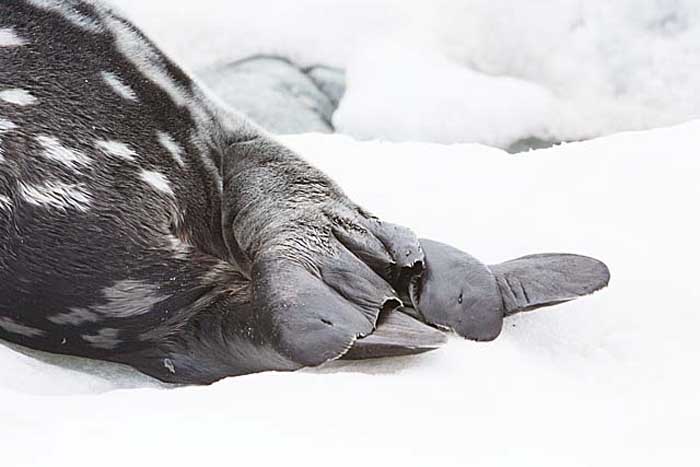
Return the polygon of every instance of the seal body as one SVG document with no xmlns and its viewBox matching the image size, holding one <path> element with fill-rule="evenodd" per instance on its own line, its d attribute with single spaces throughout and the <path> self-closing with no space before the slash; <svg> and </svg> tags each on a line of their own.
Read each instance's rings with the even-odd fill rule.
<svg viewBox="0 0 700 467">
<path fill-rule="evenodd" d="M 268 370 L 293 370 L 343 357 L 364 358 L 411 354 L 433 349 L 444 343 L 444 334 L 398 310 L 404 286 L 420 275 L 422 294 L 414 302 L 428 324 L 454 329 L 479 339 L 495 338 L 503 315 L 575 298 L 607 284 L 607 270 L 595 262 L 559 255 L 528 257 L 488 268 L 451 247 L 426 242 L 431 255 L 427 264 L 418 238 L 409 229 L 382 221 L 351 201 L 334 182 L 238 114 L 222 106 L 153 45 L 137 28 L 108 6 L 88 0 L 9 0 L 0 2 L 0 338 L 35 349 L 125 363 L 166 382 L 203 384 L 228 376 Z M 482 310 L 481 303 L 499 305 Z"/>
<path fill-rule="evenodd" d="M 273 369 L 290 370 L 343 356 L 359 339 L 374 332 L 380 311 L 396 308 L 391 271 L 421 263 L 418 241 L 408 230 L 380 222 L 350 201 L 332 181 L 234 112 L 222 107 L 127 20 L 100 2 L 69 0 L 12 0 L 0 2 L 0 338 L 41 350 L 123 362 L 166 381 L 204 383 L 226 376 Z M 438 335 L 416 322 L 427 335 Z"/>
<path fill-rule="evenodd" d="M 188 76 L 166 58 L 130 23 L 103 5 L 84 2 L 10 1 L 0 3 L 0 260 L 0 333 L 4 338 L 44 350 L 100 357 L 128 345 L 133 350 L 164 333 L 170 325 L 176 325 L 191 304 L 204 298 L 213 285 L 231 281 L 228 287 L 237 288 L 242 276 L 229 262 L 220 217 L 222 198 L 221 148 L 239 124 L 229 113 L 226 121 Z"/>
</svg>

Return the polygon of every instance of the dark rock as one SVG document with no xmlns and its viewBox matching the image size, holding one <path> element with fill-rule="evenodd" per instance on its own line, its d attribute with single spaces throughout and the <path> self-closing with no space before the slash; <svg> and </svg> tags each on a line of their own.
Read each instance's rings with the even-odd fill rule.
<svg viewBox="0 0 700 467">
<path fill-rule="evenodd" d="M 230 106 L 244 114 L 271 132 L 281 134 L 292 134 L 310 132 L 333 132 L 332 116 L 344 91 L 344 73 L 340 70 L 322 66 L 311 67 L 308 74 L 288 60 L 280 57 L 254 56 L 232 63 L 203 70 L 198 73 L 200 79 L 221 99 Z"/>
<path fill-rule="evenodd" d="M 527 137 L 516 141 L 506 148 L 504 149 L 511 154 L 526 152 L 530 150 L 543 149 L 551 147 L 562 143 L 562 141 L 554 140 L 547 140 L 536 137 Z"/>
<path fill-rule="evenodd" d="M 307 75 L 314 81 L 321 91 L 327 95 L 336 108 L 345 93 L 346 85 L 346 81 L 345 72 L 341 69 L 319 65 L 306 69 Z"/>
</svg>

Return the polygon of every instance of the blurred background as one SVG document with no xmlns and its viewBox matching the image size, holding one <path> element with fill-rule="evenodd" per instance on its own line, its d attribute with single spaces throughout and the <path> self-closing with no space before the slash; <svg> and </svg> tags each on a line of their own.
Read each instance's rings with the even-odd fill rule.
<svg viewBox="0 0 700 467">
<path fill-rule="evenodd" d="M 626 130 L 647 129 L 686 121 L 700 114 L 700 5 L 697 0 L 362 0 L 230 0 L 168 1 L 112 0 L 180 63 L 185 65 L 227 101 L 276 133 L 335 131 L 359 138 L 395 141 L 477 142 L 517 151 L 564 141 L 576 141 Z"/>
</svg>

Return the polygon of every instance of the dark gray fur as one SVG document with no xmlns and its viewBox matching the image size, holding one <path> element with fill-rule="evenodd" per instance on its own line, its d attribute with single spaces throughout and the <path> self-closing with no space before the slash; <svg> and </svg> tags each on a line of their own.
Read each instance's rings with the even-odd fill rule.
<svg viewBox="0 0 700 467">
<path fill-rule="evenodd" d="M 164 381 L 205 384 L 225 376 L 275 369 L 290 370 L 340 357 L 360 338 L 373 333 L 381 309 L 388 312 L 399 304 L 390 282 L 404 269 L 422 262 L 418 240 L 408 230 L 379 221 L 350 201 L 332 181 L 242 117 L 220 106 L 118 13 L 101 4 L 87 1 L 13 0 L 0 3 L 0 26 L 6 44 L 0 48 L 0 92 L 11 90 L 12 99 L 0 100 L 0 116 L 5 122 L 1 138 L 0 193 L 5 201 L 0 212 L 0 338 L 42 350 L 127 363 Z M 431 329 L 415 321 L 412 326 L 434 336 Z M 441 344 L 443 337 L 433 339 L 431 348 Z M 7 36 L 20 39 L 7 47 Z"/>
</svg>

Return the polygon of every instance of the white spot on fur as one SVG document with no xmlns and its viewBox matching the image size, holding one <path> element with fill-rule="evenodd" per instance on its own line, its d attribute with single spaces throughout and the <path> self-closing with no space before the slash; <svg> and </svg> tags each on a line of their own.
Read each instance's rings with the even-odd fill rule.
<svg viewBox="0 0 700 467">
<path fill-rule="evenodd" d="M 169 152 L 180 167 L 184 167 L 185 163 L 183 159 L 183 149 L 173 138 L 170 134 L 163 132 L 157 131 L 157 137 L 160 144 L 162 146 Z"/>
<path fill-rule="evenodd" d="M 35 337 L 45 335 L 45 331 L 21 324 L 17 322 L 10 318 L 4 317 L 0 317 L 0 327 L 7 332 L 14 334 L 21 335 L 27 337 Z"/>
<path fill-rule="evenodd" d="M 5 162 L 4 156 L 4 152 L 2 146 L 2 135 L 3 133 L 17 128 L 17 126 L 12 122 L 4 118 L 0 118 L 0 163 Z"/>
<path fill-rule="evenodd" d="M 69 22 L 83 30 L 93 33 L 99 33 L 104 31 L 100 23 L 87 16 L 84 15 L 77 11 L 74 6 L 74 2 L 63 0 L 28 0 L 28 2 L 38 8 L 58 13 Z"/>
<path fill-rule="evenodd" d="M 95 143 L 98 149 L 102 150 L 105 154 L 123 159 L 132 162 L 136 161 L 138 154 L 127 145 L 123 143 L 115 141 L 97 140 Z"/>
<path fill-rule="evenodd" d="M 192 250 L 192 245 L 184 242 L 180 239 L 174 235 L 168 234 L 167 238 L 171 251 L 173 252 L 176 259 L 188 259 L 189 254 Z"/>
<path fill-rule="evenodd" d="M 93 323 L 99 321 L 100 319 L 98 315 L 85 308 L 71 308 L 70 312 L 57 314 L 46 318 L 51 322 L 60 325 L 78 325 L 86 323 Z"/>
<path fill-rule="evenodd" d="M 112 32 L 118 49 L 126 59 L 136 66 L 143 75 L 166 92 L 177 106 L 185 106 L 187 102 L 187 92 L 167 73 L 160 53 L 149 44 L 143 40 L 133 27 L 108 13 L 103 15 L 103 20 L 108 29 Z"/>
<path fill-rule="evenodd" d="M 23 46 L 27 44 L 28 42 L 22 38 L 17 35 L 13 28 L 0 28 L 0 47 L 14 47 Z"/>
<path fill-rule="evenodd" d="M 105 328 L 100 330 L 97 334 L 90 335 L 86 334 L 81 335 L 82 339 L 90 343 L 93 347 L 103 349 L 111 350 L 118 346 L 122 341 L 118 337 L 121 330 L 110 328 Z"/>
<path fill-rule="evenodd" d="M 4 211 L 8 211 L 12 210 L 13 204 L 12 205 L 12 201 L 9 197 L 2 195 L 0 195 L 0 210 Z"/>
<path fill-rule="evenodd" d="M 8 103 L 23 106 L 31 105 L 37 102 L 37 99 L 28 91 L 23 89 L 15 88 L 7 89 L 0 91 L 0 99 Z"/>
<path fill-rule="evenodd" d="M 47 159 L 57 162 L 73 170 L 77 169 L 79 167 L 87 167 L 91 162 L 90 158 L 78 151 L 64 147 L 57 138 L 48 136 L 39 136 L 36 138 L 43 149 L 42 156 Z"/>
<path fill-rule="evenodd" d="M 4 118 L 0 118 L 0 132 L 3 132 L 11 130 L 17 128 L 17 125 L 10 121 Z"/>
<path fill-rule="evenodd" d="M 174 194 L 169 181 L 166 176 L 161 173 L 156 171 L 142 170 L 140 174 L 140 178 L 149 185 L 156 190 L 169 195 L 173 196 Z"/>
<path fill-rule="evenodd" d="M 164 359 L 163 360 L 163 364 L 164 366 L 170 373 L 175 374 L 175 368 L 173 363 L 171 359 L 166 358 Z"/>
<path fill-rule="evenodd" d="M 114 283 L 113 285 L 102 290 L 106 303 L 91 307 L 92 311 L 101 315 L 113 318 L 125 318 L 144 314 L 150 312 L 153 306 L 162 301 L 168 297 L 160 292 L 159 288 L 156 285 L 141 281 L 135 280 L 122 280 Z"/>
<path fill-rule="evenodd" d="M 213 123 L 212 108 L 204 103 L 211 103 L 195 85 L 194 92 L 187 86 L 179 84 L 167 70 L 164 59 L 158 51 L 143 39 L 130 24 L 115 16 L 109 10 L 101 9 L 100 14 L 105 26 L 113 35 L 118 49 L 126 59 L 130 61 L 147 78 L 167 94 L 176 106 L 186 108 L 189 112 L 197 130 L 196 135 L 192 135 L 192 139 L 199 149 L 200 157 L 206 169 L 215 179 L 220 190 L 223 185 L 219 171 L 213 161 L 207 143 L 212 137 L 211 130 Z"/>
<path fill-rule="evenodd" d="M 201 276 L 201 282 L 206 285 L 211 285 L 220 286 L 224 283 L 228 290 L 244 291 L 249 285 L 248 281 L 242 278 L 241 272 L 229 262 L 220 260 L 211 266 L 205 274 Z M 241 298 L 245 296 L 245 294 L 240 294 Z"/>
<path fill-rule="evenodd" d="M 85 188 L 84 184 L 67 184 L 60 182 L 47 182 L 42 185 L 30 185 L 20 182 L 18 185 L 20 194 L 23 199 L 30 204 L 41 207 L 52 207 L 64 211 L 71 208 L 84 212 L 88 211 L 92 200 L 89 193 Z"/>
<path fill-rule="evenodd" d="M 107 85 L 109 85 L 116 94 L 125 99 L 135 102 L 140 102 L 136 93 L 130 86 L 126 84 L 115 74 L 111 72 L 103 71 L 100 75 Z"/>
</svg>

